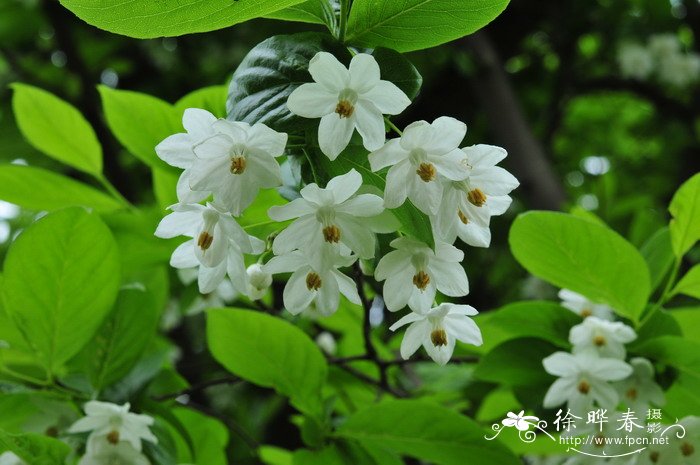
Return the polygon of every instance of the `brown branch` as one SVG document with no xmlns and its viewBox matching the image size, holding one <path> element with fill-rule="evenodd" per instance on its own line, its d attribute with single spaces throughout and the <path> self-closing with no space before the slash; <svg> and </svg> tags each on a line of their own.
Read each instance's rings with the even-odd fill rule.
<svg viewBox="0 0 700 465">
<path fill-rule="evenodd" d="M 161 401 L 175 399 L 184 395 L 189 395 L 197 393 L 210 387 L 221 385 L 232 385 L 245 381 L 237 377 L 228 376 L 228 377 L 214 379 L 201 382 L 182 390 L 175 392 L 153 397 L 153 400 L 157 401 Z"/>
</svg>

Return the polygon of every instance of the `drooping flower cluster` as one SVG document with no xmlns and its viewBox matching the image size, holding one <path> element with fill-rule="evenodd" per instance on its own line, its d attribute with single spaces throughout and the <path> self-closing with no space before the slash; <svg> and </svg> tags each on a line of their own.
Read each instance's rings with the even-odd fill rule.
<svg viewBox="0 0 700 465">
<path fill-rule="evenodd" d="M 663 392 L 654 380 L 654 370 L 651 362 L 643 358 L 633 358 L 627 362 L 625 345 L 636 339 L 636 334 L 632 328 L 621 322 L 611 321 L 612 315 L 609 307 L 591 302 L 583 296 L 568 290 L 562 290 L 563 305 L 582 316 L 584 321 L 570 329 L 569 341 L 572 345 L 572 353 L 556 352 L 543 360 L 544 367 L 547 372 L 559 378 L 552 385 L 546 394 L 543 405 L 549 408 L 556 407 L 566 404 L 573 414 L 580 415 L 594 408 L 602 408 L 614 410 L 621 402 L 628 408 L 641 412 L 646 412 L 650 405 L 661 406 L 664 402 Z M 601 318 L 610 316 L 610 320 Z"/>
<path fill-rule="evenodd" d="M 131 413 L 129 404 L 119 405 L 105 402 L 91 401 L 85 404 L 84 408 L 86 415 L 73 424 L 69 429 L 69 433 L 89 433 L 85 454 L 78 465 L 128 464 L 133 465 L 150 465 L 149 461 L 142 453 L 142 441 L 157 443 L 157 439 L 150 429 L 154 422 L 153 418 L 149 416 Z"/>
<path fill-rule="evenodd" d="M 384 192 L 363 185 L 365 180 L 355 169 L 331 178 L 323 188 L 316 182 L 308 183 L 290 203 L 270 208 L 268 215 L 273 221 L 292 223 L 276 233 L 271 245 L 272 258 L 245 267 L 244 254 L 261 254 L 265 244 L 259 239 L 248 235 L 235 221 L 254 200 L 258 190 L 281 185 L 280 167 L 275 158 L 284 154 L 287 136 L 262 125 L 218 120 L 205 110 L 187 109 L 182 120 L 187 132 L 170 136 L 157 147 L 157 154 L 165 161 L 184 170 L 178 184 L 178 204 L 171 206 L 172 213 L 162 220 L 155 234 L 161 237 L 187 236 L 191 238 L 176 249 L 170 262 L 175 268 L 196 269 L 201 293 L 215 292 L 227 275 L 236 291 L 256 300 L 264 297 L 274 274 L 291 273 L 283 292 L 284 307 L 294 315 L 305 311 L 328 316 L 337 310 L 342 295 L 355 305 L 362 302 L 355 277 L 360 270 L 348 271 L 358 260 L 378 260 L 374 274 L 377 281 L 384 281 L 383 297 L 390 312 L 409 307 L 412 312 L 398 321 L 391 330 L 409 324 L 400 353 L 409 358 L 422 344 L 434 361 L 443 364 L 450 360 L 456 341 L 481 345 L 481 332 L 469 317 L 478 313 L 471 306 L 436 303 L 438 292 L 448 297 L 464 297 L 469 291 L 467 275 L 461 263 L 465 254 L 453 245 L 458 237 L 470 246 L 489 247 L 491 216 L 503 214 L 511 203 L 509 195 L 519 182 L 497 164 L 507 156 L 502 148 L 484 145 L 461 148 L 467 125 L 451 117 L 441 117 L 430 123 L 421 120 L 408 126 L 398 138 L 387 141 L 384 115 L 399 115 L 411 101 L 394 83 L 381 79 L 381 70 L 373 55 L 358 53 L 347 67 L 330 53 L 320 52 L 308 64 L 313 83 L 302 84 L 291 93 L 287 103 L 290 112 L 304 118 L 319 118 L 318 141 L 320 151 L 333 162 L 347 148 L 356 129 L 369 153 L 367 160 L 354 160 L 360 166 L 368 164 L 373 172 L 388 168 Z M 434 246 L 404 235 L 391 242 L 392 251 L 379 258 L 376 234 L 395 233 L 397 228 L 387 227 L 387 213 L 409 201 L 428 217 L 435 241 Z"/>
<path fill-rule="evenodd" d="M 646 45 L 635 43 L 625 43 L 618 49 L 618 63 L 623 76 L 639 80 L 645 80 L 655 77 L 660 83 L 681 89 L 686 88 L 700 80 L 700 55 L 692 52 L 683 52 L 681 43 L 676 35 L 668 33 L 652 35 Z"/>
</svg>

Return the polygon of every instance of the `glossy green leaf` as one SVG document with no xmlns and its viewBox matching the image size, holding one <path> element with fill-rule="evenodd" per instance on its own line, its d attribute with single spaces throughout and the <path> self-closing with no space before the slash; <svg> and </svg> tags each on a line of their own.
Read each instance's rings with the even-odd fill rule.
<svg viewBox="0 0 700 465">
<path fill-rule="evenodd" d="M 439 405 L 419 400 L 392 400 L 368 407 L 352 415 L 337 430 L 337 435 L 346 438 L 356 440 L 361 444 L 373 447 L 386 448 L 400 454 L 439 465 L 464 465 L 466 457 L 471 465 L 515 465 L 520 463 L 519 459 L 505 447 L 496 441 L 490 442 L 484 439 L 485 430 L 469 418 Z"/>
<path fill-rule="evenodd" d="M 210 31 L 225 28 L 252 19 L 264 16 L 281 9 L 301 2 L 304 0 L 187 0 L 186 4 L 179 0 L 136 0 L 125 2 L 118 0 L 60 0 L 63 5 L 87 23 L 110 32 L 137 38 L 150 38 L 168 36 L 178 36 L 193 33 Z"/>
<path fill-rule="evenodd" d="M 4 451 L 9 450 L 29 464 L 36 465 L 55 465 L 64 463 L 71 449 L 68 445 L 59 440 L 42 435 L 33 433 L 23 434 L 10 434 L 0 429 L 0 454 Z"/>
<path fill-rule="evenodd" d="M 279 10 L 266 16 L 268 18 L 289 21 L 326 25 L 331 33 L 336 34 L 338 27 L 336 13 L 339 9 L 339 0 L 307 0 L 302 3 Z"/>
<path fill-rule="evenodd" d="M 693 176 L 681 186 L 675 194 L 669 206 L 669 210 L 673 218 L 670 223 L 670 227 L 671 239 L 674 252 L 677 257 L 682 257 L 700 238 L 700 173 Z"/>
<path fill-rule="evenodd" d="M 658 231 L 643 244 L 640 251 L 646 262 L 650 272 L 651 288 L 652 292 L 657 289 L 673 264 L 674 258 L 674 254 L 672 249 L 670 232 L 668 227 L 664 227 Z"/>
<path fill-rule="evenodd" d="M 158 158 L 155 148 L 160 142 L 170 135 L 184 131 L 181 123 L 182 113 L 172 105 L 155 97 L 141 93 L 114 89 L 101 85 L 97 87 L 100 93 L 106 119 L 109 127 L 121 144 L 132 154 L 151 167 L 172 170 L 176 170 Z"/>
<path fill-rule="evenodd" d="M 16 83 L 12 85 L 14 90 L 13 109 L 19 128 L 26 139 L 38 150 L 53 158 L 77 169 L 93 175 L 100 175 L 102 171 L 102 148 L 90 124 L 75 107 L 44 90 L 24 84 Z"/>
<path fill-rule="evenodd" d="M 677 294 L 681 294 L 700 299 L 700 265 L 696 265 L 690 269 L 676 285 L 672 292 L 673 295 Z"/>
<path fill-rule="evenodd" d="M 286 103 L 289 96 L 299 85 L 313 81 L 307 69 L 309 62 L 318 51 L 327 51 L 332 53 L 345 63 L 350 62 L 350 53 L 329 35 L 318 33 L 302 33 L 298 34 L 274 36 L 262 42 L 252 49 L 241 63 L 233 75 L 229 89 L 227 104 L 228 119 L 253 123 L 261 122 L 276 130 L 288 132 L 318 126 L 318 120 L 303 118 L 292 114 L 288 109 Z"/>
<path fill-rule="evenodd" d="M 516 259 L 531 273 L 559 287 L 570 289 L 587 297 L 593 301 L 609 304 L 621 315 L 636 321 L 645 307 L 650 291 L 649 271 L 643 258 L 635 248 L 615 232 L 603 225 L 562 213 L 548 212 L 531 212 L 518 216 L 511 229 L 509 239 L 511 249 Z"/>
<path fill-rule="evenodd" d="M 92 187 L 62 175 L 40 168 L 18 165 L 2 165 L 0 169 L 0 199 L 10 202 L 31 210 L 43 210 L 50 211 L 71 206 L 83 206 L 92 208 L 99 212 L 115 211 L 124 207 L 121 203 L 110 196 Z"/>
<path fill-rule="evenodd" d="M 232 373 L 260 386 L 273 388 L 283 395 L 290 397 L 293 404 L 299 409 L 307 413 L 318 414 L 321 409 L 321 388 L 327 376 L 327 365 L 324 357 L 314 342 L 302 331 L 288 322 L 259 312 L 239 309 L 214 309 L 208 311 L 207 322 L 207 340 L 210 351 L 216 360 Z"/>
<path fill-rule="evenodd" d="M 500 14 L 508 4 L 508 0 L 354 0 L 352 7 L 348 25 L 347 42 L 370 47 L 384 46 L 403 52 L 423 49 L 436 46 L 463 37 L 476 31 L 490 22 Z"/>
<path fill-rule="evenodd" d="M 88 213 L 80 208 L 71 208 L 51 213 L 30 226 L 17 238 L 11 247 L 5 260 L 3 289 L 4 307 L 46 369 L 54 373 L 92 338 L 114 303 L 120 282 L 120 269 L 117 248 L 111 233 L 97 215 Z"/>
</svg>

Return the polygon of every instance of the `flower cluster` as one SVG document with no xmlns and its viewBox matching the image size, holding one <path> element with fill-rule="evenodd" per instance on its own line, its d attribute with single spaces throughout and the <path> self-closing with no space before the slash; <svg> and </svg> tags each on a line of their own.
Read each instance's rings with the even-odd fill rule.
<svg viewBox="0 0 700 465">
<path fill-rule="evenodd" d="M 119 405 L 105 402 L 91 401 L 85 404 L 84 408 L 86 415 L 73 424 L 69 429 L 69 433 L 89 433 L 85 454 L 78 465 L 124 464 L 137 465 L 150 465 L 149 461 L 142 453 L 142 440 L 157 444 L 157 439 L 149 429 L 155 421 L 150 416 L 131 413 L 129 404 Z"/>
<path fill-rule="evenodd" d="M 563 305 L 582 316 L 584 321 L 570 329 L 569 341 L 572 345 L 571 353 L 557 352 L 544 359 L 543 364 L 546 371 L 559 378 L 552 385 L 546 394 L 543 404 L 547 409 L 565 404 L 572 413 L 579 415 L 595 407 L 614 410 L 621 402 L 629 409 L 646 412 L 650 405 L 661 406 L 665 401 L 663 392 L 654 379 L 654 370 L 651 362 L 643 358 L 631 358 L 627 363 L 625 345 L 636 339 L 636 334 L 632 328 L 621 322 L 612 321 L 613 315 L 612 310 L 606 306 L 590 302 L 586 298 L 568 290 L 561 290 L 560 295 L 563 299 Z"/>
<path fill-rule="evenodd" d="M 508 194 L 519 185 L 517 180 L 497 164 L 507 156 L 503 148 L 485 145 L 461 148 L 467 129 L 465 124 L 449 116 L 410 124 L 396 139 L 386 140 L 385 115 L 398 115 L 412 102 L 395 84 L 381 79 L 380 67 L 372 54 L 356 53 L 347 68 L 330 53 L 320 52 L 308 63 L 313 82 L 301 85 L 290 94 L 287 105 L 290 112 L 304 118 L 319 118 L 318 141 L 320 151 L 333 162 L 348 147 L 355 129 L 360 134 L 372 172 L 388 169 L 384 192 L 365 186 L 362 175 L 354 169 L 332 178 L 323 188 L 315 182 L 307 184 L 290 203 L 270 208 L 268 215 L 274 221 L 292 223 L 276 233 L 271 245 L 273 256 L 265 263 L 266 254 L 246 269 L 243 254 L 262 254 L 264 242 L 247 234 L 236 221 L 261 189 L 281 186 L 280 166 L 275 158 L 284 154 L 287 136 L 264 125 L 218 120 L 204 110 L 188 109 L 182 118 L 186 133 L 170 136 L 155 148 L 160 158 L 183 171 L 177 189 L 179 203 L 170 207 L 171 212 L 159 225 L 155 235 L 165 238 L 183 235 L 192 238 L 175 249 L 170 264 L 179 269 L 196 269 L 201 293 L 215 292 L 227 276 L 236 291 L 253 299 L 263 298 L 274 274 L 291 273 L 283 292 L 284 307 L 293 314 L 309 311 L 328 316 L 337 310 L 341 295 L 357 305 L 362 303 L 356 282 L 346 270 L 358 261 L 379 259 L 373 276 L 383 283 L 383 297 L 390 312 L 409 307 L 412 312 L 398 321 L 391 330 L 409 324 L 400 350 L 403 357 L 411 356 L 422 344 L 434 360 L 442 365 L 450 359 L 456 340 L 481 345 L 481 333 L 470 317 L 478 312 L 469 305 L 436 304 L 437 291 L 449 297 L 464 297 L 469 291 L 467 275 L 461 264 L 465 254 L 453 245 L 458 237 L 468 245 L 487 248 L 490 243 L 490 217 L 503 214 L 512 202 Z M 403 235 L 391 242 L 392 251 L 379 258 L 376 235 L 396 232 L 387 222 L 388 210 L 399 208 L 408 201 L 429 218 L 435 242 L 434 246 Z"/>
<path fill-rule="evenodd" d="M 618 49 L 618 63 L 623 76 L 639 80 L 645 80 L 654 76 L 661 83 L 677 88 L 684 89 L 700 80 L 700 54 L 682 51 L 682 45 L 675 34 L 658 34 L 650 37 L 646 46 L 635 43 L 625 43 Z"/>
</svg>

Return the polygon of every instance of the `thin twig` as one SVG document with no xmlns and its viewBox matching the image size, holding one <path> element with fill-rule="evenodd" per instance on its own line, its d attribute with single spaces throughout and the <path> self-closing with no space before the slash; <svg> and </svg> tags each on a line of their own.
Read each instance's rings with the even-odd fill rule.
<svg viewBox="0 0 700 465">
<path fill-rule="evenodd" d="M 373 385 L 377 387 L 381 390 L 394 396 L 401 398 L 408 397 L 408 394 L 404 392 L 397 389 L 393 388 L 387 384 L 383 384 L 380 380 L 377 380 L 354 368 L 346 364 L 338 364 L 338 367 L 355 377 L 364 382 Z"/>
<path fill-rule="evenodd" d="M 175 399 L 184 395 L 190 395 L 214 386 L 223 385 L 233 385 L 243 381 L 243 380 L 237 377 L 228 376 L 228 377 L 213 379 L 199 383 L 182 390 L 175 392 L 153 397 L 153 400 L 160 401 Z"/>
</svg>

